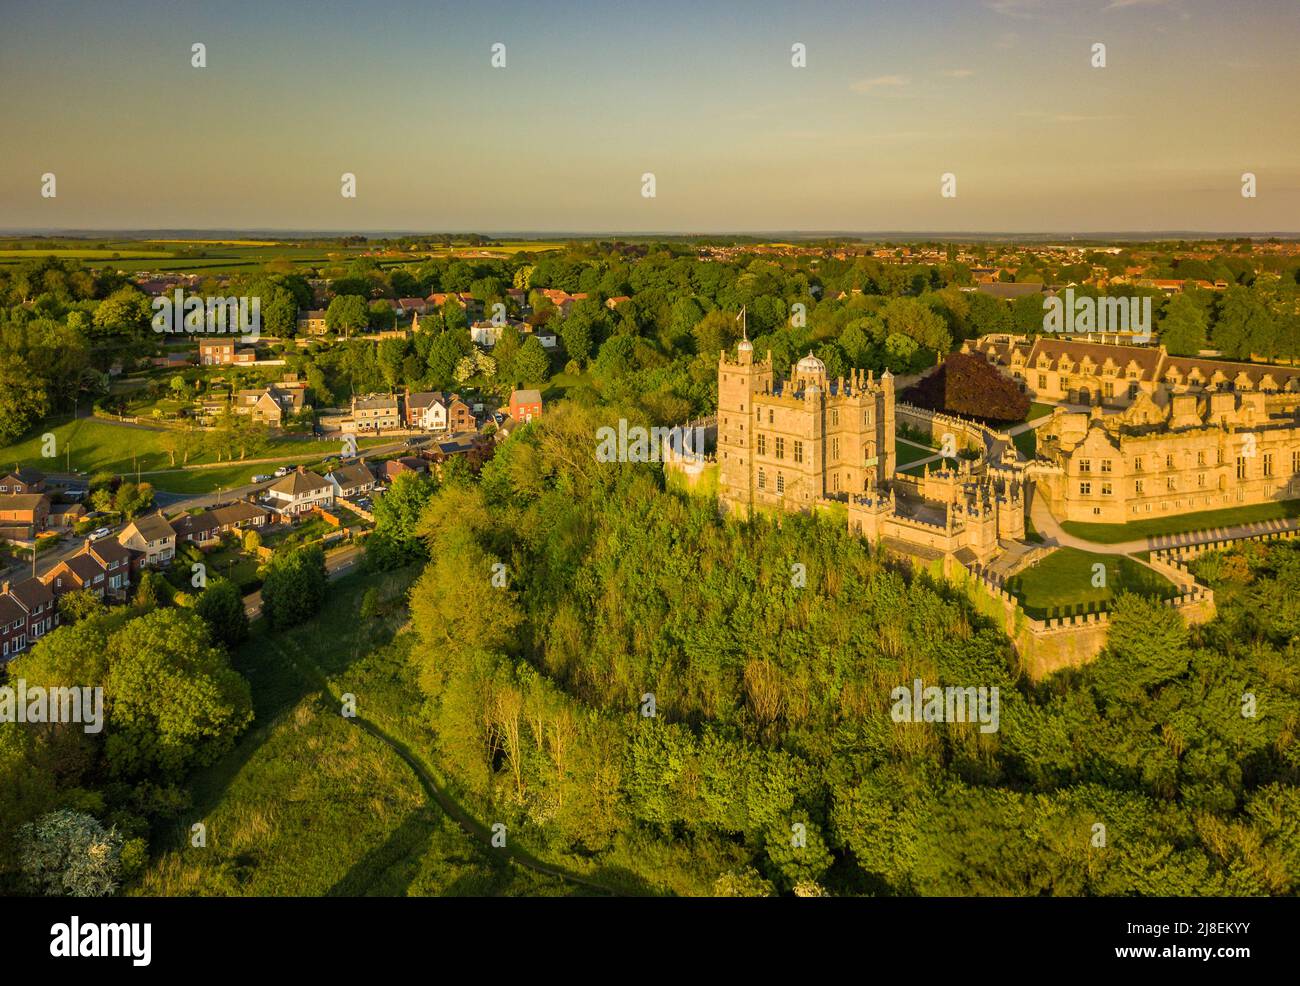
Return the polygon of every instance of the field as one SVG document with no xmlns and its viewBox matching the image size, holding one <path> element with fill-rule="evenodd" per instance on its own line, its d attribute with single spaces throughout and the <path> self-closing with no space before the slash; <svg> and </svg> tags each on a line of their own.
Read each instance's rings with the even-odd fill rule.
<svg viewBox="0 0 1300 986">
<path fill-rule="evenodd" d="M 1042 619 L 1100 610 L 1119 591 L 1130 591 L 1145 595 L 1164 597 L 1177 594 L 1177 588 L 1164 577 L 1133 559 L 1120 555 L 1104 555 L 1067 547 L 1058 549 L 1008 582 L 1008 590 L 1020 600 L 1022 607 L 1029 616 Z M 1101 586 L 1095 586 L 1098 564 L 1105 565 L 1105 579 Z"/>
<path fill-rule="evenodd" d="M 1061 524 L 1062 528 L 1072 535 L 1099 543 L 1115 544 L 1146 537 L 1157 537 L 1251 523 L 1300 517 L 1300 500 L 1287 500 L 1262 504 L 1156 518 L 1131 522 L 1126 524 L 1097 524 L 1068 521 Z"/>
<path fill-rule="evenodd" d="M 333 585 L 325 612 L 304 626 L 272 637 L 259 627 L 235 656 L 235 665 L 252 683 L 256 723 L 231 754 L 193 778 L 195 809 L 178 822 L 133 893 L 155 895 L 547 895 L 585 893 L 584 886 L 517 864 L 512 854 L 470 836 L 444 808 L 430 778 L 413 766 L 420 759 L 384 732 L 395 722 L 414 732 L 420 730 L 418 692 L 407 676 L 400 629 L 405 617 L 401 598 L 414 573 L 410 570 L 342 579 Z M 358 619 L 362 596 L 373 587 L 385 601 L 385 615 Z M 336 695 L 348 690 L 357 696 L 358 719 L 343 718 Z M 206 827 L 207 847 L 191 846 L 191 825 L 201 820 Z M 386 710 L 382 728 L 361 720 Z"/>
<path fill-rule="evenodd" d="M 317 461 L 338 450 L 336 443 L 297 438 L 276 439 L 256 458 L 273 460 L 262 464 L 249 462 L 215 465 L 211 453 L 191 456 L 187 468 L 171 467 L 171 460 L 160 444 L 168 431 L 93 418 L 63 419 L 57 423 L 48 422 L 19 442 L 0 450 L 0 461 L 7 469 L 15 465 L 29 466 L 45 472 L 79 471 L 89 474 L 108 472 L 133 478 L 138 468 L 141 480 L 152 483 L 156 488 L 177 493 L 203 493 L 250 483 L 252 474 L 273 472 L 277 463 Z M 45 434 L 53 434 L 55 457 L 46 459 L 42 454 Z M 358 440 L 359 448 L 368 448 L 390 440 L 370 438 Z M 211 468 L 192 468 L 204 464 Z"/>
</svg>

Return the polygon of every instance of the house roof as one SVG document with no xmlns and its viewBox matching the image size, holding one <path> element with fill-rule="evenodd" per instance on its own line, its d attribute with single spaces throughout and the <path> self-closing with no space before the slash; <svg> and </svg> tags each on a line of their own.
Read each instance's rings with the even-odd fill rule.
<svg viewBox="0 0 1300 986">
<path fill-rule="evenodd" d="M 374 482 L 374 477 L 369 468 L 362 461 L 348 465 L 342 466 L 328 474 L 327 478 L 332 480 L 343 488 Z"/>
<path fill-rule="evenodd" d="M 538 389 L 521 389 L 512 392 L 510 398 L 510 405 L 530 403 L 539 403 L 543 400 Z"/>
<path fill-rule="evenodd" d="M 211 511 L 204 510 L 196 514 L 185 514 L 174 519 L 171 524 L 178 537 L 187 537 L 217 530 L 219 526 Z"/>
<path fill-rule="evenodd" d="M 312 471 L 300 470 L 291 473 L 270 487 L 268 492 L 293 497 L 304 495 L 323 488 L 330 488 L 331 484 L 322 477 Z"/>
<path fill-rule="evenodd" d="M 8 593 L 0 594 L 0 627 L 6 628 L 13 623 L 20 621 L 26 616 L 26 612 L 16 599 Z"/>
<path fill-rule="evenodd" d="M 85 554 L 77 554 L 63 563 L 78 579 L 83 584 L 89 584 L 96 578 L 107 574 L 104 566 L 94 558 Z"/>
<path fill-rule="evenodd" d="M 976 289 L 978 293 L 985 294 L 1004 299 L 1012 299 L 1039 294 L 1043 294 L 1044 286 L 1042 282 L 993 282 L 978 285 Z"/>
<path fill-rule="evenodd" d="M 217 525 L 222 527 L 254 519 L 260 516 L 269 516 L 271 512 L 266 509 L 248 501 L 239 501 L 212 509 L 209 514 Z"/>
<path fill-rule="evenodd" d="M 3 477 L 3 482 L 13 478 L 24 484 L 31 485 L 41 482 L 45 479 L 45 475 L 41 472 L 32 468 L 15 466 L 16 467 Z"/>
<path fill-rule="evenodd" d="M 11 585 L 10 593 L 26 611 L 30 612 L 39 606 L 52 603 L 54 598 L 52 591 L 42 582 L 38 579 L 29 577 L 20 582 Z"/>
<path fill-rule="evenodd" d="M 409 394 L 406 399 L 408 409 L 422 409 L 427 408 L 435 404 L 445 404 L 445 396 L 440 392 L 421 392 Z"/>
<path fill-rule="evenodd" d="M 33 511 L 43 502 L 48 504 L 48 499 L 45 494 L 10 494 L 0 495 L 0 510 L 13 511 Z"/>
<path fill-rule="evenodd" d="M 397 400 L 396 396 L 375 396 L 358 399 L 354 398 L 352 406 L 354 410 L 359 409 L 376 410 L 397 409 Z"/>
<path fill-rule="evenodd" d="M 172 526 L 161 513 L 161 511 L 138 518 L 123 532 L 123 537 L 133 528 L 148 541 L 161 540 L 175 536 L 175 531 Z"/>
</svg>

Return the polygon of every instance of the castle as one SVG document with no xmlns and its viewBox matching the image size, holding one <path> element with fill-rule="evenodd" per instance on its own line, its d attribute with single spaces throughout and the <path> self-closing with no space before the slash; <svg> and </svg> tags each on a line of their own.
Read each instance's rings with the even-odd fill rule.
<svg viewBox="0 0 1300 986">
<path fill-rule="evenodd" d="M 933 560 L 950 555 L 967 564 L 986 564 L 1010 541 L 1024 537 L 1024 500 L 1019 478 L 1008 475 L 975 475 L 969 466 L 911 476 L 896 472 L 896 405 L 892 374 L 855 371 L 831 382 L 822 361 L 810 353 L 797 362 L 784 380 L 775 375 L 771 355 L 757 362 L 750 341 L 739 342 L 735 359 L 721 355 L 718 374 L 717 458 L 720 502 L 726 511 L 744 516 L 766 510 L 843 512 L 852 531 L 907 554 Z M 932 425 L 968 429 L 969 424 L 907 407 L 901 412 L 916 425 Z"/>
</svg>

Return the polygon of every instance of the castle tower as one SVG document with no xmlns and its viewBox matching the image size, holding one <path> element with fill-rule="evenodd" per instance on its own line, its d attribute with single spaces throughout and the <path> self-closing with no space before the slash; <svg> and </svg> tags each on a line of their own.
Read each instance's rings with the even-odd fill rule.
<svg viewBox="0 0 1300 986">
<path fill-rule="evenodd" d="M 755 415 L 753 394 L 770 392 L 772 388 L 771 358 L 755 363 L 753 348 L 746 335 L 737 346 L 736 358 L 731 360 L 724 351 L 720 356 L 718 374 L 718 421 L 717 460 L 719 467 L 719 496 L 725 508 L 731 510 L 739 509 L 747 515 L 752 508 L 754 484 L 753 443 Z"/>
</svg>

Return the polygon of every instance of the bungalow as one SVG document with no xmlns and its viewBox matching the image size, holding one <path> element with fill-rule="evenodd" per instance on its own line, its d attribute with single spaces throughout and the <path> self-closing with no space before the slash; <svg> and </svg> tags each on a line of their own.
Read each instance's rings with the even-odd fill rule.
<svg viewBox="0 0 1300 986">
<path fill-rule="evenodd" d="M 118 536 L 118 542 L 136 554 L 141 565 L 152 567 L 169 565 L 175 554 L 176 532 L 160 511 L 138 518 L 127 526 Z"/>
<path fill-rule="evenodd" d="M 426 299 L 420 298 L 401 298 L 396 300 L 399 313 L 406 316 L 421 315 L 427 314 L 429 310 L 429 303 Z"/>
<path fill-rule="evenodd" d="M 218 534 L 223 534 L 243 530 L 264 528 L 272 522 L 273 515 L 271 511 L 252 502 L 244 500 L 211 509 L 210 514 L 217 527 Z"/>
<path fill-rule="evenodd" d="M 205 510 L 192 514 L 185 514 L 171 520 L 171 525 L 176 534 L 177 543 L 189 543 L 201 546 L 213 543 L 219 539 L 219 528 L 210 511 Z"/>
<path fill-rule="evenodd" d="M 7 529 L 8 537 L 31 541 L 40 531 L 46 530 L 51 503 L 49 497 L 43 493 L 0 494 L 0 527 Z"/>
<path fill-rule="evenodd" d="M 325 478 L 332 484 L 336 497 L 350 498 L 373 490 L 376 484 L 376 478 L 362 459 L 352 464 L 342 466 L 328 473 Z"/>
<path fill-rule="evenodd" d="M 275 509 L 282 514 L 292 517 L 320 508 L 327 508 L 333 505 L 335 494 L 333 484 L 317 474 L 299 466 L 297 470 L 282 479 L 268 489 L 267 494 Z"/>
<path fill-rule="evenodd" d="M 41 493 L 45 491 L 45 475 L 37 470 L 16 465 L 14 469 L 6 475 L 0 478 L 0 495 Z"/>
<path fill-rule="evenodd" d="M 407 473 L 413 473 L 418 475 L 427 474 L 429 467 L 428 462 L 420 458 L 411 456 L 405 456 L 396 459 L 385 461 L 381 467 L 381 473 L 384 479 L 390 483 L 400 475 Z"/>
<path fill-rule="evenodd" d="M 6 662 L 23 651 L 59 624 L 53 591 L 37 578 L 28 578 L 16 583 L 0 582 L 0 662 Z"/>
<path fill-rule="evenodd" d="M 512 390 L 509 400 L 509 414 L 517 423 L 526 423 L 542 415 L 543 402 L 540 392 L 535 389 Z"/>
<path fill-rule="evenodd" d="M 427 431 L 444 431 L 447 427 L 447 414 L 446 399 L 441 392 L 428 392 L 412 393 L 408 390 L 405 396 L 405 425 L 409 428 L 416 428 Z"/>
</svg>

